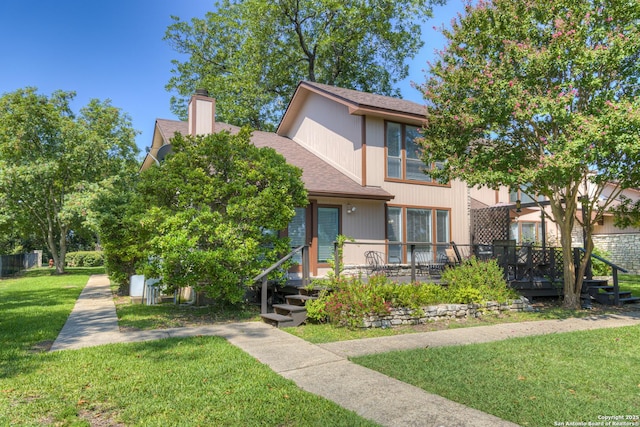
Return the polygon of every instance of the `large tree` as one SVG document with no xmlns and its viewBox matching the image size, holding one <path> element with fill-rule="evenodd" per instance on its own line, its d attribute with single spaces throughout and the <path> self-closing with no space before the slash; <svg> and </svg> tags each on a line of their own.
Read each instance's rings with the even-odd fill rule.
<svg viewBox="0 0 640 427">
<path fill-rule="evenodd" d="M 430 76 L 421 88 L 428 103 L 423 145 L 425 162 L 446 161 L 442 169 L 433 173 L 443 179 L 459 178 L 473 185 L 524 187 L 532 195 L 543 195 L 549 202 L 553 220 L 559 225 L 564 264 L 565 306 L 577 307 L 587 259 L 593 248 L 591 236 L 594 225 L 625 188 L 636 187 L 640 184 L 640 7 L 638 0 L 568 0 L 546 1 L 480 0 L 474 6 L 469 4 L 450 29 L 443 31 L 449 43 L 430 68 Z M 587 233 L 586 256 L 578 267 L 573 262 L 571 233 L 575 225 L 581 225 Z M 608 182 L 616 187 L 611 194 L 602 191 Z"/>
<path fill-rule="evenodd" d="M 134 140 L 136 132 L 132 128 L 128 117 L 108 101 L 91 100 L 76 116 L 69 105 L 75 96 L 73 92 L 56 91 L 50 96 L 38 94 L 36 88 L 28 88 L 5 94 L 0 99 L 0 220 L 23 236 L 36 231 L 46 245 L 53 258 L 58 273 L 63 273 L 68 239 L 71 231 L 83 227 L 88 207 L 84 202 L 89 199 L 94 188 L 104 181 L 128 169 L 136 167 L 137 148 Z"/>
<path fill-rule="evenodd" d="M 152 167 L 142 172 L 136 189 L 138 196 L 137 206 L 145 206 L 145 211 L 138 221 L 141 234 L 150 236 L 149 240 L 142 242 L 143 251 L 147 251 L 149 263 L 145 269 L 146 277 L 160 277 L 167 290 L 190 286 L 221 302 L 237 303 L 243 298 L 246 282 L 290 250 L 288 239 L 279 237 L 278 231 L 285 229 L 295 213 L 294 207 L 307 205 L 306 191 L 302 182 L 300 169 L 286 163 L 285 159 L 271 148 L 258 148 L 250 142 L 250 132 L 245 129 L 236 135 L 223 132 L 205 136 L 191 137 L 176 136 L 171 140 L 172 151 L 159 166 Z"/>
<path fill-rule="evenodd" d="M 175 17 L 165 36 L 177 52 L 188 57 L 185 61 L 174 60 L 174 74 L 166 88 L 177 91 L 180 96 L 172 99 L 173 110 L 181 116 L 185 116 L 185 100 L 198 88 L 205 88 L 216 98 L 219 120 L 238 125 L 248 125 L 253 128 L 267 130 L 277 122 L 299 81 L 306 80 L 388 95 L 397 95 L 394 85 L 408 75 L 407 59 L 415 56 L 422 45 L 419 24 L 431 15 L 431 4 L 443 4 L 445 0 L 362 0 L 345 2 L 332 0 L 223 0 L 203 19 L 192 19 L 190 23 Z"/>
</svg>

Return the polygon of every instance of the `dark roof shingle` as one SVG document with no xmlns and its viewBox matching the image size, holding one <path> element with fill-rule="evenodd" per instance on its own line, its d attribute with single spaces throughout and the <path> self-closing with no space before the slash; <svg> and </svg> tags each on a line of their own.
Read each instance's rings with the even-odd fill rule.
<svg viewBox="0 0 640 427">
<path fill-rule="evenodd" d="M 288 163 L 301 169 L 303 182 L 310 196 L 326 196 L 380 200 L 390 200 L 394 197 L 382 188 L 370 186 L 362 186 L 322 159 L 290 139 L 270 132 L 254 131 L 251 140 L 258 147 L 270 147 L 274 149 L 286 159 Z M 187 122 L 159 119 L 155 122 L 167 144 L 176 132 L 187 134 L 188 128 Z M 226 130 L 233 134 L 237 133 L 241 128 L 232 125 L 215 122 L 215 132 Z"/>
<path fill-rule="evenodd" d="M 361 107 L 367 107 L 371 108 L 415 115 L 422 116 L 426 114 L 425 106 L 414 102 L 392 97 L 364 92 L 314 82 L 302 81 L 299 86 L 308 86 L 337 97 L 345 101 Z"/>
</svg>

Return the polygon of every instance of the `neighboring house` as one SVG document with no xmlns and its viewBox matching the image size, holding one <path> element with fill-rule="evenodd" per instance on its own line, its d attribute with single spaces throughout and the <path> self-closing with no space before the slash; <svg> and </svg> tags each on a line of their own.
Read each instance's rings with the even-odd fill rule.
<svg viewBox="0 0 640 427">
<path fill-rule="evenodd" d="M 270 146 L 284 156 L 289 163 L 303 169 L 302 178 L 309 195 L 309 207 L 296 209 L 296 216 L 286 231 L 294 246 L 308 242 L 310 249 L 310 267 L 312 276 L 322 276 L 327 272 L 337 234 L 347 235 L 360 244 L 345 246 L 344 261 L 350 264 L 365 264 L 364 251 L 371 250 L 383 251 L 389 262 L 408 263 L 411 256 L 408 244 L 417 244 L 423 253 L 434 260 L 448 248 L 450 240 L 462 244 L 470 244 L 469 192 L 466 185 L 458 180 L 443 184 L 434 181 L 423 171 L 437 165 L 425 166 L 420 160 L 420 150 L 414 140 L 424 119 L 424 107 L 413 102 L 310 82 L 300 82 L 275 133 L 255 131 L 251 140 L 257 147 Z M 163 158 L 174 134 L 204 134 L 226 130 L 235 133 L 240 128 L 215 121 L 215 100 L 204 93 L 196 93 L 189 102 L 189 122 L 157 119 L 151 148 L 140 169 L 146 169 Z"/>
<path fill-rule="evenodd" d="M 470 189 L 472 218 L 476 210 L 502 209 L 508 211 L 510 224 L 508 238 L 514 240 L 519 244 L 531 242 L 539 245 L 543 242 L 548 246 L 559 246 L 559 228 L 550 219 L 552 215 L 549 207 L 545 208 L 545 219 L 543 219 L 540 208 L 531 206 L 535 200 L 520 190 L 510 191 L 507 187 L 503 187 L 498 190 L 483 188 L 479 189 L 475 188 Z M 612 213 L 605 213 L 602 219 L 594 226 L 593 239 L 596 248 L 606 252 L 606 258 L 615 264 L 626 269 L 631 273 L 640 274 L 640 230 L 632 227 L 624 228 L 619 228 L 614 225 L 614 217 Z M 572 237 L 574 247 L 582 247 L 584 235 L 581 226 L 576 222 Z M 626 197 L 635 201 L 640 199 L 640 189 L 626 189 L 621 193 Z M 611 183 L 603 192 L 603 197 L 608 197 L 616 187 Z M 488 243 L 477 241 L 474 237 L 472 232 L 471 243 Z M 520 201 L 522 207 L 519 212 L 516 207 L 516 201 Z M 579 209 L 576 215 L 580 218 L 583 212 Z"/>
</svg>

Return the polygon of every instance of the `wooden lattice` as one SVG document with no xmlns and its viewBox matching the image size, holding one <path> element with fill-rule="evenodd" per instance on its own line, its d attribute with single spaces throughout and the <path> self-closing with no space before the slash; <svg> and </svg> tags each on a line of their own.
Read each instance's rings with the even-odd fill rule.
<svg viewBox="0 0 640 427">
<path fill-rule="evenodd" d="M 509 240 L 510 219 L 508 207 L 488 207 L 490 208 L 474 209 L 471 210 L 471 236 L 472 244 L 477 245 L 491 245 L 496 240 Z"/>
</svg>

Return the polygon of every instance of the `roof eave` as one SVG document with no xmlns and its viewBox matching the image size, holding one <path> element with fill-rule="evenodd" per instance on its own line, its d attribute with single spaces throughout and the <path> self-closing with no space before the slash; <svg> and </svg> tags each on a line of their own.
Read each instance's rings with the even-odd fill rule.
<svg viewBox="0 0 640 427">
<path fill-rule="evenodd" d="M 326 191 L 314 190 L 316 191 L 308 190 L 308 196 L 313 197 L 320 197 L 343 198 L 350 199 L 373 200 L 388 201 L 392 200 L 395 196 L 387 193 L 386 195 L 380 194 L 372 194 L 352 193 L 342 192 Z"/>
<path fill-rule="evenodd" d="M 424 123 L 426 115 L 419 114 L 415 114 L 389 109 L 380 108 L 368 105 L 364 105 L 345 98 L 339 95 L 327 91 L 301 80 L 292 96 L 280 122 L 276 130 L 277 135 L 287 134 L 286 132 L 291 125 L 295 114 L 291 112 L 297 105 L 305 100 L 307 95 L 302 92 L 317 94 L 334 101 L 347 107 L 349 114 L 353 115 L 370 116 L 380 117 L 386 119 L 400 120 L 409 124 L 420 125 Z"/>
</svg>

